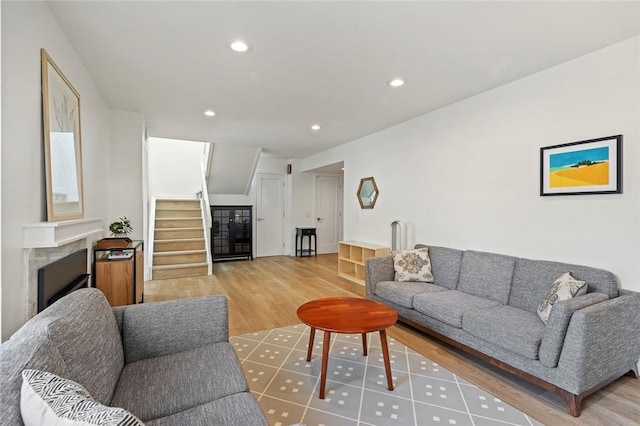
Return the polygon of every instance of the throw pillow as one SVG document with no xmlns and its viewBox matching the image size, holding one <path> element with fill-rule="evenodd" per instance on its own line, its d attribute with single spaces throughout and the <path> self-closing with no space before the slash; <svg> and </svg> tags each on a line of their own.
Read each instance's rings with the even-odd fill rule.
<svg viewBox="0 0 640 426">
<path fill-rule="evenodd" d="M 566 272 L 556 279 L 544 298 L 542 302 L 538 307 L 537 312 L 542 321 L 546 324 L 551 313 L 554 304 L 558 301 L 571 299 L 573 297 L 585 294 L 587 290 L 586 282 L 575 279 L 570 272 Z"/>
<path fill-rule="evenodd" d="M 108 407 L 94 401 L 84 387 L 73 381 L 62 378 L 54 374 L 35 370 L 27 369 L 22 372 L 23 381 L 21 392 L 21 415 L 26 426 L 56 425 L 75 426 L 89 426 L 93 425 L 108 426 L 144 426 L 144 424 L 132 414 L 122 408 Z"/>
<path fill-rule="evenodd" d="M 427 247 L 418 249 L 398 251 L 393 254 L 395 277 L 395 281 L 418 281 L 431 283 L 435 281 L 431 270 L 431 263 Z"/>
</svg>

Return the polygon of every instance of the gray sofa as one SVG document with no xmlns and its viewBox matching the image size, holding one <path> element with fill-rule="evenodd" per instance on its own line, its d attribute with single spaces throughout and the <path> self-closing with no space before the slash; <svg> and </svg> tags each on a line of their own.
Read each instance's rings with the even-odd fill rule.
<svg viewBox="0 0 640 426">
<path fill-rule="evenodd" d="M 582 399 L 625 374 L 638 377 L 637 363 L 640 356 L 640 293 L 618 289 L 615 276 L 610 272 L 590 267 L 520 258 L 498 254 L 431 246 L 429 250 L 434 283 L 395 282 L 392 256 L 368 258 L 365 265 L 366 296 L 394 307 L 402 321 L 562 396 L 567 403 L 569 413 L 579 417 Z M 588 283 L 587 294 L 555 303 L 546 325 L 538 316 L 536 310 L 555 279 L 565 272 L 571 272 L 574 277 Z"/>
<path fill-rule="evenodd" d="M 63 298 L 30 320 L 9 340 L 0 346 L 0 425 L 23 425 L 20 412 L 21 372 L 26 368 L 47 371 L 81 384 L 96 401 L 105 405 L 125 408 L 148 425 L 267 425 L 266 420 L 256 400 L 249 392 L 243 371 L 233 348 L 228 342 L 228 315 L 226 299 L 222 295 L 111 308 L 100 290 L 90 288 L 76 291 Z"/>
</svg>

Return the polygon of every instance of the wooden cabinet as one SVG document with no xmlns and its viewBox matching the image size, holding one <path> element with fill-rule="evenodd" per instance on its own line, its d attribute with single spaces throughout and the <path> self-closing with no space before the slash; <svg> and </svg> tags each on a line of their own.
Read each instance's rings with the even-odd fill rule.
<svg viewBox="0 0 640 426">
<path fill-rule="evenodd" d="M 253 260 L 252 234 L 252 206 L 211 206 L 212 221 L 211 236 L 211 250 L 214 261 L 244 257 Z"/>
<path fill-rule="evenodd" d="M 365 280 L 364 261 L 368 258 L 389 255 L 391 250 L 387 247 L 365 243 L 348 241 L 350 242 L 339 242 L 338 259 L 338 272 L 339 276 L 365 286 Z"/>
<path fill-rule="evenodd" d="M 143 302 L 144 292 L 144 258 L 142 241 L 135 241 L 118 246 L 113 243 L 106 247 L 96 245 L 93 249 L 93 266 L 94 286 L 104 293 L 111 306 L 125 305 Z"/>
</svg>

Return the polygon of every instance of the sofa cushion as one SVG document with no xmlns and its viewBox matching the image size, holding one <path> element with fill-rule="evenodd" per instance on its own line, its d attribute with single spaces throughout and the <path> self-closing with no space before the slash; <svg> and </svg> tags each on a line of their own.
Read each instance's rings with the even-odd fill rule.
<svg viewBox="0 0 640 426">
<path fill-rule="evenodd" d="M 54 425 L 83 426 L 95 425 L 104 426 L 145 426 L 136 417 L 122 408 L 108 407 L 96 402 L 86 390 L 80 384 L 48 372 L 27 369 L 22 372 L 23 382 L 21 392 L 21 407 L 22 419 L 26 426 Z"/>
<path fill-rule="evenodd" d="M 425 247 L 419 249 L 398 251 L 393 253 L 395 277 L 394 280 L 397 281 L 413 282 L 415 281 L 432 283 L 434 280 L 431 269 L 431 262 L 429 256 L 429 249 Z"/>
<path fill-rule="evenodd" d="M 0 401 L 0 425 L 21 425 L 20 402 L 22 379 L 22 371 L 27 368 L 49 371 L 64 377 L 68 376 L 68 370 L 56 347 L 44 333 L 45 329 L 39 327 L 40 317 L 36 316 L 28 322 L 7 341 L 0 346 Z"/>
<path fill-rule="evenodd" d="M 379 282 L 376 287 L 376 294 L 377 296 L 400 306 L 408 308 L 413 308 L 413 298 L 416 294 L 425 293 L 438 292 L 448 290 L 444 288 L 433 284 L 421 282 L 408 282 L 386 281 L 384 282 Z"/>
<path fill-rule="evenodd" d="M 460 278 L 457 289 L 470 294 L 495 301 L 505 305 L 508 301 L 515 262 L 515 257 L 490 253 L 471 251 L 466 251 L 463 255 L 461 267 Z"/>
<path fill-rule="evenodd" d="M 477 309 L 491 307 L 499 304 L 493 301 L 456 290 L 447 290 L 447 291 L 431 293 L 423 293 L 415 295 L 413 299 L 413 308 L 419 312 L 445 323 L 458 328 L 462 328 L 463 315 L 468 311 Z"/>
<path fill-rule="evenodd" d="M 186 349 L 193 349 L 207 344 L 221 342 L 228 342 L 228 310 L 226 298 L 220 296 L 214 297 L 200 297 L 134 305 L 135 309 L 129 309 L 125 308 L 122 317 L 122 331 L 125 359 L 126 364 L 145 358 L 149 358 L 180 352 Z"/>
<path fill-rule="evenodd" d="M 570 272 L 565 272 L 553 282 L 552 286 L 548 291 L 543 299 L 537 309 L 537 314 L 546 324 L 553 307 L 556 302 L 570 299 L 577 296 L 585 294 L 587 290 L 586 282 L 575 279 Z"/>
<path fill-rule="evenodd" d="M 253 395 L 247 392 L 232 395 L 177 413 L 171 415 L 146 422 L 146 426 L 182 426 L 186 425 L 195 426 L 222 426 L 237 425 L 268 426 L 263 414 Z"/>
<path fill-rule="evenodd" d="M 453 290 L 456 289 L 458 284 L 463 253 L 463 251 L 444 247 L 431 246 L 429 249 L 429 253 L 431 260 L 432 268 L 432 272 L 434 276 L 434 284 Z"/>
<path fill-rule="evenodd" d="M 462 328 L 469 333 L 485 341 L 509 350 L 529 359 L 538 359 L 539 349 L 544 332 L 545 326 L 538 316 L 534 313 L 510 306 L 501 305 L 483 309 L 478 309 L 466 312 L 463 317 Z"/>
<path fill-rule="evenodd" d="M 228 342 L 207 345 L 179 353 L 144 359 L 128 364 L 124 368 L 110 405 L 124 408 L 137 416 L 143 421 L 160 418 L 204 404 L 223 397 L 248 390 L 244 374 L 235 352 Z"/>
<path fill-rule="evenodd" d="M 517 307 L 534 312 L 557 277 L 565 272 L 570 271 L 575 278 L 587 282 L 589 292 L 598 292 L 606 294 L 610 298 L 617 297 L 618 293 L 616 278 L 611 272 L 591 267 L 547 261 L 524 259 L 517 259 L 515 267 L 512 286 L 508 304 Z"/>
<path fill-rule="evenodd" d="M 47 330 L 50 339 L 55 344 L 69 371 L 68 378 L 84 386 L 95 400 L 103 404 L 108 404 L 111 398 L 124 364 L 124 359 L 120 334 L 110 306 L 102 292 L 94 288 L 77 290 L 61 299 L 40 314 L 43 320 L 50 320 Z"/>
</svg>

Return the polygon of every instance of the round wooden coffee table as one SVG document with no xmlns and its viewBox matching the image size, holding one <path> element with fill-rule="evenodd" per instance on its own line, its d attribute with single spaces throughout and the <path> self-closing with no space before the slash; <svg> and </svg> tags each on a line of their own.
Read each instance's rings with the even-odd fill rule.
<svg viewBox="0 0 640 426">
<path fill-rule="evenodd" d="M 306 362 L 310 362 L 316 329 L 324 331 L 324 339 L 323 346 L 319 398 L 324 400 L 328 359 L 331 333 L 354 334 L 362 334 L 363 355 L 367 357 L 367 342 L 366 333 L 379 331 L 387 380 L 388 388 L 392 392 L 393 386 L 386 334 L 386 329 L 397 321 L 397 312 L 392 308 L 374 300 L 346 297 L 334 297 L 313 300 L 300 306 L 297 311 L 297 315 L 301 321 L 311 328 Z"/>
</svg>

